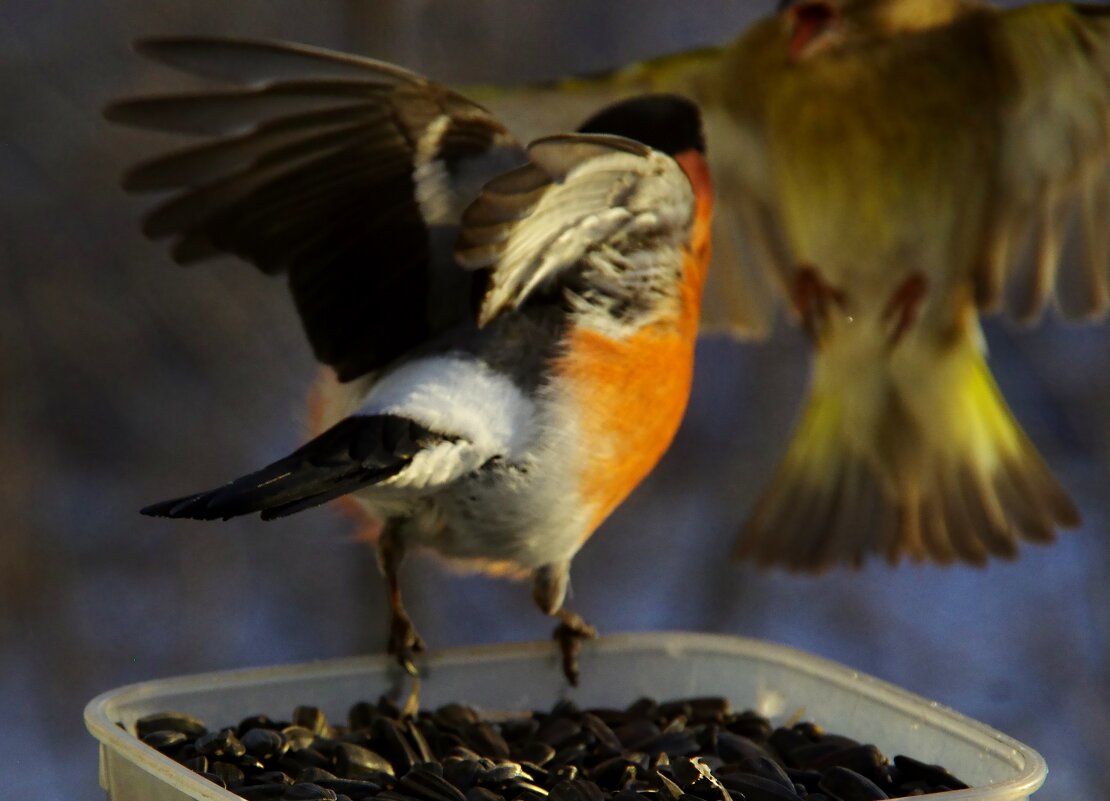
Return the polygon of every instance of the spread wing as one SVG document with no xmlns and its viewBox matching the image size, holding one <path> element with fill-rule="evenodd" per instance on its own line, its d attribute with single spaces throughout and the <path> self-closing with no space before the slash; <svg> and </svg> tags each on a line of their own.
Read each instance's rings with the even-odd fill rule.
<svg viewBox="0 0 1110 801">
<path fill-rule="evenodd" d="M 471 269 L 490 268 L 487 289 L 478 314 L 482 326 L 502 313 L 518 308 L 537 292 L 579 283 L 588 287 L 589 303 L 634 314 L 639 300 L 631 293 L 649 295 L 656 280 L 673 284 L 673 276 L 653 275 L 654 270 L 681 269 L 681 258 L 665 258 L 667 248 L 678 254 L 687 241 L 695 209 L 694 189 L 674 159 L 631 140 L 608 135 L 585 134 L 545 137 L 529 145 L 529 164 L 493 179 L 465 213 L 456 252 L 459 263 Z M 629 270 L 641 270 L 641 281 L 631 283 L 626 277 Z"/>
<path fill-rule="evenodd" d="M 525 162 L 524 150 L 492 115 L 462 96 L 409 71 L 385 63 L 309 47 L 274 42 L 198 37 L 149 39 L 136 44 L 142 54 L 180 70 L 232 85 L 203 91 L 123 100 L 108 107 L 106 117 L 124 124 L 203 137 L 206 141 L 136 166 L 123 181 L 128 191 L 172 193 L 145 218 L 144 233 L 153 238 L 172 238 L 174 259 L 185 265 L 227 252 L 241 257 L 268 274 L 285 274 L 307 335 L 317 357 L 346 381 L 382 366 L 428 338 L 468 317 L 471 277 L 453 264 L 451 250 L 461 212 L 489 178 Z"/>
<path fill-rule="evenodd" d="M 1052 298 L 1066 317 L 1099 318 L 1110 308 L 1110 7 L 1056 3 L 1034 5 L 990 16 L 988 23 L 1001 79 L 1009 92 L 999 127 L 1002 137 L 993 214 L 983 238 L 983 258 L 976 277 L 980 304 L 988 308 L 1002 305 L 1019 320 L 1033 321 Z"/>
</svg>

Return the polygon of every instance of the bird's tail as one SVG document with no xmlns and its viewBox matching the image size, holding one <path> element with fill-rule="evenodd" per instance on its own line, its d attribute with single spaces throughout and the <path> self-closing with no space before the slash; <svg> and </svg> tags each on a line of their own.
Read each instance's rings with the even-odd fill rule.
<svg viewBox="0 0 1110 801">
<path fill-rule="evenodd" d="M 754 508 L 736 545 L 735 554 L 762 564 L 812 572 L 841 562 L 859 566 L 871 555 L 881 555 L 894 564 L 905 556 L 914 561 L 985 563 L 989 557 L 1014 558 L 1019 542 L 1050 543 L 1057 528 L 1079 525 L 1078 511 L 1013 417 L 993 379 L 979 348 L 969 340 L 939 358 L 903 363 L 880 361 L 885 372 L 869 379 L 876 366 L 845 376 L 842 365 L 827 365 L 819 351 L 810 397 L 785 457 Z"/>
<path fill-rule="evenodd" d="M 402 471 L 421 450 L 444 440 L 444 436 L 436 434 L 405 418 L 387 415 L 347 417 L 290 455 L 260 470 L 237 479 L 217 489 L 151 505 L 141 510 L 143 515 L 203 520 L 228 519 L 257 512 L 267 521 L 319 505 L 364 487 L 384 481 Z"/>
</svg>

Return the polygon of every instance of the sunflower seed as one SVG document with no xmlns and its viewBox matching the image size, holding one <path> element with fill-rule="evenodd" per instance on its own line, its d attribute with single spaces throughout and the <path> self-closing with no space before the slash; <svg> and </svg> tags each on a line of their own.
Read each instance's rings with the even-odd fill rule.
<svg viewBox="0 0 1110 801">
<path fill-rule="evenodd" d="M 822 779 L 819 785 L 820 789 L 838 801 L 878 801 L 889 798 L 879 787 L 865 777 L 847 768 L 836 766 L 824 772 Z"/>
<path fill-rule="evenodd" d="M 327 789 L 313 783 L 306 782 L 302 782 L 293 785 L 286 789 L 285 794 L 281 797 L 287 801 L 336 801 L 337 797 L 337 793 L 333 790 Z"/>
<path fill-rule="evenodd" d="M 164 730 L 181 732 L 191 739 L 196 739 L 208 733 L 207 727 L 198 719 L 184 713 L 174 712 L 164 712 L 145 716 L 136 721 L 135 725 L 137 735 L 141 738 L 155 731 Z"/>
<path fill-rule="evenodd" d="M 141 737 L 142 742 L 162 752 L 169 752 L 174 750 L 185 743 L 188 739 L 186 735 L 180 731 L 168 730 L 158 730 L 145 735 Z"/>
<path fill-rule="evenodd" d="M 381 755 L 367 748 L 351 743 L 339 743 L 335 750 L 335 767 L 338 775 L 343 778 L 350 779 L 370 779 L 380 773 L 393 775 L 394 771 L 390 761 Z"/>
<path fill-rule="evenodd" d="M 236 736 L 233 728 L 226 728 L 204 735 L 196 740 L 195 745 L 198 753 L 208 757 L 229 757 L 236 758 L 246 754 L 246 749 Z"/>
<path fill-rule="evenodd" d="M 240 738 L 247 754 L 263 761 L 279 757 L 288 749 L 288 742 L 281 732 L 266 728 L 256 727 L 247 730 Z"/>
<path fill-rule="evenodd" d="M 898 768 L 900 776 L 903 780 L 924 782 L 939 789 L 966 789 L 967 785 L 962 782 L 941 766 L 924 763 L 910 757 L 898 755 L 893 758 L 894 765 Z"/>
</svg>

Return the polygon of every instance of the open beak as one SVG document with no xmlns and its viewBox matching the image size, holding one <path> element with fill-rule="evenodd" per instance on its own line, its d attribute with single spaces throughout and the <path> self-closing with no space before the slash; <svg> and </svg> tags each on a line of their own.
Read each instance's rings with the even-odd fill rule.
<svg viewBox="0 0 1110 801">
<path fill-rule="evenodd" d="M 806 0 L 786 5 L 780 2 L 780 7 L 785 6 L 785 12 L 789 29 L 789 57 L 791 61 L 798 61 L 809 51 L 813 43 L 840 19 L 840 10 L 828 0 Z"/>
</svg>

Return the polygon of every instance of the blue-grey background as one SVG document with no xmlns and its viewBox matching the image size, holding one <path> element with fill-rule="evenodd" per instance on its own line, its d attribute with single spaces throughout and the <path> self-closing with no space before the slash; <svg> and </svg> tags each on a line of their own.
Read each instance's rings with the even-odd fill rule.
<svg viewBox="0 0 1110 801">
<path fill-rule="evenodd" d="M 271 525 L 252 519 L 212 525 L 152 521 L 136 514 L 145 502 L 214 485 L 286 452 L 299 442 L 303 395 L 316 371 L 281 283 L 229 262 L 182 271 L 136 232 L 141 205 L 117 189 L 121 168 L 160 144 L 153 136 L 108 128 L 98 110 L 113 95 L 168 86 L 179 79 L 132 56 L 127 43 L 141 33 L 202 32 L 278 37 L 364 52 L 453 81 L 535 78 L 608 66 L 659 52 L 726 40 L 772 0 L 611 0 L 296 2 L 292 0 L 0 0 L 0 722 L 0 782 L 5 798 L 98 800 L 95 744 L 81 726 L 82 705 L 93 695 L 121 684 L 177 674 L 375 652 L 384 644 L 384 590 L 369 550 L 352 540 L 349 521 L 326 508 Z M 1110 331 L 1049 323 L 1030 333 L 988 324 L 993 368 L 1018 417 L 1084 510 L 1086 524 L 1051 548 L 1028 548 L 1019 562 L 981 569 L 874 568 L 815 579 L 760 572 L 725 559 L 735 531 L 783 447 L 804 388 L 807 363 L 802 337 L 785 328 L 765 347 L 708 340 L 699 348 L 697 378 L 688 419 L 663 464 L 585 547 L 575 565 L 573 605 L 603 630 L 692 629 L 762 636 L 831 657 L 957 708 L 1042 750 L 1052 768 L 1044 800 L 1103 797 L 1110 779 Z M 417 559 L 405 571 L 408 601 L 421 631 L 433 646 L 543 638 L 552 627 L 533 610 L 526 587 L 448 573 L 430 559 Z"/>
</svg>

